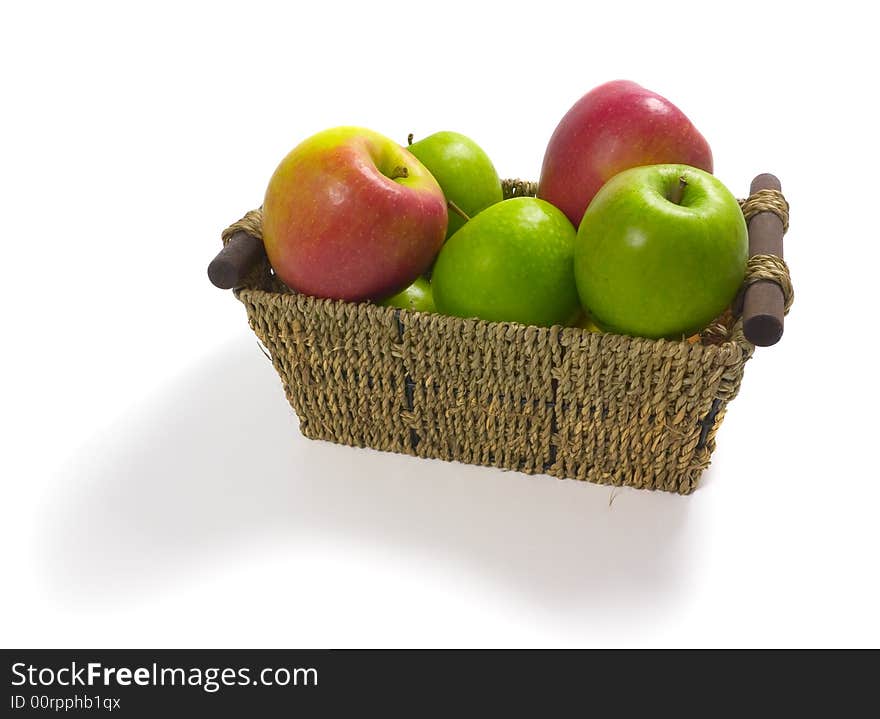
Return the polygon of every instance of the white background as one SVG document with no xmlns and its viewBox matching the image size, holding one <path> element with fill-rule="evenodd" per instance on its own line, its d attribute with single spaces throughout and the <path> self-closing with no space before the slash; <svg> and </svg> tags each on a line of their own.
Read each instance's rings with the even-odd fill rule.
<svg viewBox="0 0 880 719">
<path fill-rule="evenodd" d="M 880 494 L 877 447 L 876 285 L 878 280 L 876 78 L 868 70 L 880 66 L 873 25 L 854 4 L 772 6 L 768 3 L 517 3 L 395 3 L 146 3 L 5 3 L 0 20 L 0 202 L 3 236 L 2 454 L 0 640 L 4 646 L 387 646 L 880 645 L 878 565 Z M 234 297 L 211 287 L 204 273 L 223 227 L 259 202 L 279 159 L 300 140 L 328 126 L 359 123 L 398 139 L 452 128 L 473 137 L 489 152 L 502 176 L 537 178 L 546 141 L 565 110 L 592 86 L 614 78 L 631 78 L 677 102 L 711 142 L 718 176 L 740 197 L 762 170 L 778 174 L 793 211 L 786 252 L 798 294 L 781 345 L 757 351 L 718 437 L 718 448 L 700 490 L 690 497 L 610 488 L 307 442 Z"/>
</svg>

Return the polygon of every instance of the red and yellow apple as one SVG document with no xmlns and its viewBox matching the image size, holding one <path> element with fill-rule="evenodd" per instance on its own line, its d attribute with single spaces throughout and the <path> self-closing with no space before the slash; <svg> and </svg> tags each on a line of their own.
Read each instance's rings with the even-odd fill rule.
<svg viewBox="0 0 880 719">
<path fill-rule="evenodd" d="M 579 99 L 558 124 L 546 149 L 539 182 L 538 196 L 559 207 L 577 228 L 589 204 L 601 187 L 616 174 L 631 167 L 660 164 L 682 164 L 699 168 L 711 173 L 713 169 L 712 153 L 707 142 L 685 115 L 667 99 L 630 81 L 618 80 L 600 85 Z"/>
<path fill-rule="evenodd" d="M 263 205 L 263 239 L 268 259 L 277 276 L 292 289 L 311 296 L 353 301 L 384 298 L 408 286 L 430 266 L 445 239 L 448 217 L 445 197 L 438 183 L 418 159 L 397 143 L 367 128 L 340 127 L 320 132 L 301 143 L 282 160 L 269 181 Z"/>
</svg>

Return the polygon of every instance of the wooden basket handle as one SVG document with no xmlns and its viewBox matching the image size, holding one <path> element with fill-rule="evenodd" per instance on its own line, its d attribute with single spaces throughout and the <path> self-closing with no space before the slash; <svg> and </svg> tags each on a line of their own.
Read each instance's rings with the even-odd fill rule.
<svg viewBox="0 0 880 719">
<path fill-rule="evenodd" d="M 215 286 L 222 289 L 230 289 L 242 286 L 245 280 L 261 263 L 267 261 L 261 234 L 262 215 L 261 210 L 252 210 L 243 218 L 226 229 L 223 234 L 224 246 L 218 253 L 208 266 L 208 277 Z"/>
<path fill-rule="evenodd" d="M 781 193 L 781 183 L 774 175 L 766 173 L 756 176 L 751 184 L 750 197 L 741 203 L 748 225 L 749 247 L 749 262 L 745 287 L 742 298 L 743 331 L 747 340 L 756 346 L 771 346 L 780 340 L 784 330 L 784 317 L 792 303 L 793 295 L 788 269 L 783 260 L 783 238 L 788 222 L 788 205 Z"/>
<path fill-rule="evenodd" d="M 232 235 L 228 243 L 218 253 L 208 266 L 208 277 L 215 286 L 222 289 L 230 289 L 241 286 L 243 281 L 265 256 L 262 240 L 255 237 L 241 230 Z"/>
</svg>

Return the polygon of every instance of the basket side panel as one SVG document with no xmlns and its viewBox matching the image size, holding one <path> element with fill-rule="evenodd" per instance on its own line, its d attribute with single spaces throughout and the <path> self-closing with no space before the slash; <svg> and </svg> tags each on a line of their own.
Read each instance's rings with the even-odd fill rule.
<svg viewBox="0 0 880 719">
<path fill-rule="evenodd" d="M 565 330 L 562 337 L 563 353 L 556 406 L 558 461 L 550 472 L 556 476 L 577 478 L 593 482 L 690 493 L 707 465 L 714 445 L 713 438 L 726 403 L 738 387 L 745 359 L 733 343 L 717 346 L 640 339 L 608 334 L 601 335 Z"/>
<path fill-rule="evenodd" d="M 555 449 L 552 445 L 555 387 L 553 369 L 559 361 L 558 327 L 549 329 L 502 323 L 493 323 L 428 314 L 405 313 L 402 350 L 404 362 L 412 388 L 412 408 L 402 415 L 414 434 L 415 454 L 534 473 L 545 472 L 554 460 Z"/>
<path fill-rule="evenodd" d="M 715 400 L 708 416 L 704 418 L 701 429 L 701 438 L 695 451 L 696 461 L 707 467 L 715 447 L 715 437 L 726 413 L 728 404 L 738 395 L 744 374 L 745 365 L 753 355 L 755 347 L 744 338 L 742 326 L 742 320 L 738 319 L 732 330 L 730 341 L 718 349 L 716 359 L 721 376 Z"/>
<path fill-rule="evenodd" d="M 411 453 L 408 430 L 400 423 L 399 414 L 405 407 L 405 388 L 399 352 L 399 342 L 393 310 L 373 305 L 335 302 L 298 295 L 283 295 L 243 290 L 239 296 L 247 308 L 250 325 L 269 353 L 281 379 L 287 398 L 300 420 L 301 431 L 306 437 L 383 450 Z"/>
<path fill-rule="evenodd" d="M 368 304 L 353 304 L 257 290 L 241 290 L 237 295 L 246 306 L 251 326 L 269 352 L 305 436 L 351 445 L 596 482 L 687 493 L 693 490 L 715 447 L 714 439 L 728 403 L 736 394 L 752 347 L 741 339 L 708 346 L 591 333 L 573 328 L 540 328 L 401 311 Z"/>
</svg>

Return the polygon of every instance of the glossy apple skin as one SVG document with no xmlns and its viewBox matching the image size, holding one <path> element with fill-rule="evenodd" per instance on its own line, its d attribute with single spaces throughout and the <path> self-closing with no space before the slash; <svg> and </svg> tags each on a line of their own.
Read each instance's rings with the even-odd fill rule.
<svg viewBox="0 0 880 719">
<path fill-rule="evenodd" d="M 422 312 L 436 312 L 433 297 L 432 288 L 428 280 L 423 277 L 419 277 L 410 285 L 398 293 L 381 301 L 379 305 L 394 307 Z"/>
<path fill-rule="evenodd" d="M 574 250 L 574 265 L 579 297 L 600 326 L 612 332 L 646 337 L 682 339 L 702 329 L 730 305 L 744 280 L 748 251 L 747 227 L 736 199 L 717 178 L 696 168 L 679 165 L 637 167 L 618 174 L 602 187 L 588 208 L 579 227 Z M 682 176 L 687 183 L 678 205 L 670 199 Z"/>
<path fill-rule="evenodd" d="M 282 160 L 269 182 L 263 205 L 263 240 L 270 263 L 280 280 L 296 291 L 318 297 L 355 301 L 387 297 L 407 286 L 430 266 L 445 238 L 447 223 L 446 203 L 442 190 L 426 168 L 408 151 L 379 133 L 359 127 L 338 127 L 318 133 L 297 146 Z M 397 168 L 406 168 L 407 176 L 391 179 Z"/>
<path fill-rule="evenodd" d="M 661 96 L 631 81 L 617 80 L 599 86 L 586 94 L 567 112 L 554 131 L 546 149 L 539 181 L 538 196 L 559 207 L 574 225 L 578 226 L 589 203 L 605 182 L 621 171 L 638 166 L 673 163 L 693 166 L 711 173 L 713 169 L 713 157 L 708 143 L 691 122 L 676 106 Z"/>
<path fill-rule="evenodd" d="M 437 259 L 432 276 L 434 300 L 438 312 L 461 317 L 475 317 L 490 321 L 510 321 L 528 325 L 548 326 L 565 324 L 579 311 L 579 301 L 574 277 L 573 254 L 575 230 L 562 212 L 545 201 L 530 197 L 518 197 L 492 205 L 474 217 L 446 242 Z"/>
<path fill-rule="evenodd" d="M 447 199 L 451 201 L 467 215 L 473 217 L 485 208 L 502 200 L 503 194 L 500 180 L 493 164 L 484 150 L 471 139 L 459 133 L 448 131 L 440 131 L 410 145 L 407 149 L 421 161 L 439 183 Z M 451 237 L 466 221 L 458 214 L 450 212 L 446 238 Z"/>
</svg>

